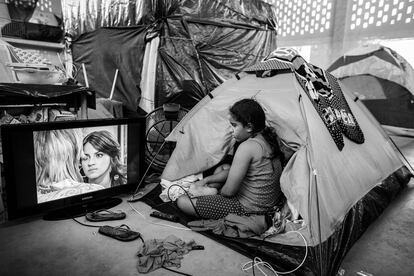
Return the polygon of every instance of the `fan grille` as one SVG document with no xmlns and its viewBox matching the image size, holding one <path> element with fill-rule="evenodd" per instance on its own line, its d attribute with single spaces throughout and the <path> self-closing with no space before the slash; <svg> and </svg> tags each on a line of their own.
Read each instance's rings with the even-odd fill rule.
<svg viewBox="0 0 414 276">
<path fill-rule="evenodd" d="M 177 116 L 167 116 L 162 106 L 149 113 L 146 118 L 146 145 L 145 156 L 147 164 L 151 166 L 154 170 L 159 171 L 163 170 L 171 155 L 175 147 L 175 142 L 166 142 L 165 139 L 171 132 L 179 122 L 188 112 L 187 110 L 180 107 Z"/>
</svg>

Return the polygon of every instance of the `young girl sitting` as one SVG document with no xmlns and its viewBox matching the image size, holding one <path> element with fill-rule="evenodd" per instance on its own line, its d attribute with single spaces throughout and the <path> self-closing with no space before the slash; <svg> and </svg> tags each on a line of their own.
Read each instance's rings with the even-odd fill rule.
<svg viewBox="0 0 414 276">
<path fill-rule="evenodd" d="M 261 106 L 254 99 L 244 99 L 235 103 L 230 109 L 230 121 L 234 139 L 240 144 L 235 153 L 231 166 L 225 164 L 217 169 L 214 174 L 203 179 L 197 185 L 218 189 L 218 194 L 214 195 L 201 196 L 191 199 L 185 195 L 178 198 L 177 204 L 180 209 L 187 214 L 208 219 L 220 219 L 233 212 L 239 216 L 269 211 L 283 198 L 279 183 L 282 167 L 283 156 L 278 144 L 277 136 L 272 128 L 265 126 L 265 114 Z"/>
</svg>

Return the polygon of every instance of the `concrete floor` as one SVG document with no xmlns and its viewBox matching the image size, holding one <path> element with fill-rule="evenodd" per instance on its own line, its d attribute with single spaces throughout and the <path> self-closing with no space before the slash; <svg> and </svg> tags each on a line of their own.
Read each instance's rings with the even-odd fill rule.
<svg viewBox="0 0 414 276">
<path fill-rule="evenodd" d="M 124 276 L 139 275 L 136 268 L 137 260 L 136 255 L 140 241 L 122 242 L 97 234 L 97 228 L 84 227 L 69 219 L 56 222 L 34 218 L 0 225 L 0 276 L 12 275 L 54 275 L 120 275 Z M 341 266 L 343 275 L 357 275 L 360 271 L 374 275 L 414 275 L 414 178 L 409 185 L 371 226 L 350 250 Z M 202 251 L 193 251 L 184 256 L 180 270 L 178 271 L 193 275 L 253 275 L 251 270 L 245 272 L 240 268 L 250 259 L 196 232 L 168 227 L 164 224 L 182 228 L 179 224 L 172 223 L 150 217 L 151 207 L 141 202 L 129 204 L 124 200 L 122 204 L 113 209 L 127 212 L 127 219 L 121 222 L 127 224 L 133 229 L 140 232 L 145 240 L 166 238 L 170 233 L 185 241 L 194 240 L 206 248 Z M 409 160 L 414 165 L 414 139 L 396 138 L 396 142 Z M 147 275 L 176 275 L 161 268 Z M 102 223 L 115 226 L 122 223 L 113 221 Z M 257 269 L 255 275 L 262 275 Z M 84 218 L 79 219 L 84 222 Z"/>
<path fill-rule="evenodd" d="M 71 219 L 56 221 L 46 221 L 40 218 L 29 218 L 0 225 L 0 276 L 97 276 L 132 276 L 139 275 L 136 267 L 138 260 L 137 256 L 138 248 L 143 243 L 139 240 L 123 242 L 105 236 L 98 233 L 98 228 L 93 228 L 80 225 Z M 192 275 L 227 275 L 231 276 L 242 275 L 252 275 L 242 271 L 240 267 L 250 259 L 212 240 L 177 223 L 170 222 L 148 216 L 154 210 L 146 204 L 141 202 L 127 203 L 126 196 L 121 204 L 113 208 L 113 210 L 123 210 L 127 215 L 126 219 L 121 221 L 110 221 L 98 223 L 87 222 L 83 216 L 77 219 L 82 222 L 90 224 L 118 226 L 123 223 L 128 225 L 131 229 L 140 232 L 144 240 L 163 239 L 172 234 L 186 242 L 193 240 L 197 243 L 204 246 L 206 250 L 192 251 L 182 257 L 181 268 L 172 268 L 178 271 Z M 147 274 L 157 276 L 174 275 L 175 273 L 163 269 L 159 269 Z"/>
<path fill-rule="evenodd" d="M 353 246 L 342 263 L 341 267 L 344 271 L 344 275 L 358 275 L 357 272 L 363 272 L 367 275 L 371 274 L 376 276 L 385 275 L 383 276 L 394 275 L 405 276 L 414 275 L 414 179 L 411 180 L 406 189 L 402 191 L 377 220 L 372 224 L 358 241 Z M 412 166 L 414 166 L 414 139 L 399 137 L 391 137 L 398 146 Z"/>
</svg>

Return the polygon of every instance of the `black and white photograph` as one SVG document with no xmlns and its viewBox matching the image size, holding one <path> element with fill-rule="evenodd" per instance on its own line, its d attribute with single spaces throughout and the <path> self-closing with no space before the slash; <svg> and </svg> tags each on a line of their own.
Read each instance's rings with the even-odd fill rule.
<svg viewBox="0 0 414 276">
<path fill-rule="evenodd" d="M 414 275 L 414 0 L 0 0 L 0 276 L 86 275 L 117 276 L 155 275 L 240 276 L 252 275 L 363 276 Z"/>
</svg>

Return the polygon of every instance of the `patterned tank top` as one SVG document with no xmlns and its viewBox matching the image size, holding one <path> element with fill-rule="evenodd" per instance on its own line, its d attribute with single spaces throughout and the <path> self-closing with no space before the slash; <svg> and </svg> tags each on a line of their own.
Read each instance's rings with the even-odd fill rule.
<svg viewBox="0 0 414 276">
<path fill-rule="evenodd" d="M 249 167 L 245 177 L 242 182 L 241 187 L 236 197 L 248 212 L 255 212 L 266 211 L 274 207 L 282 194 L 280 186 L 280 178 L 282 170 L 281 162 L 279 158 L 271 159 L 271 148 L 267 142 L 262 139 L 264 139 L 261 135 L 253 138 L 249 138 L 249 140 L 257 142 L 261 147 L 262 152 L 260 160 L 253 160 Z"/>
</svg>

